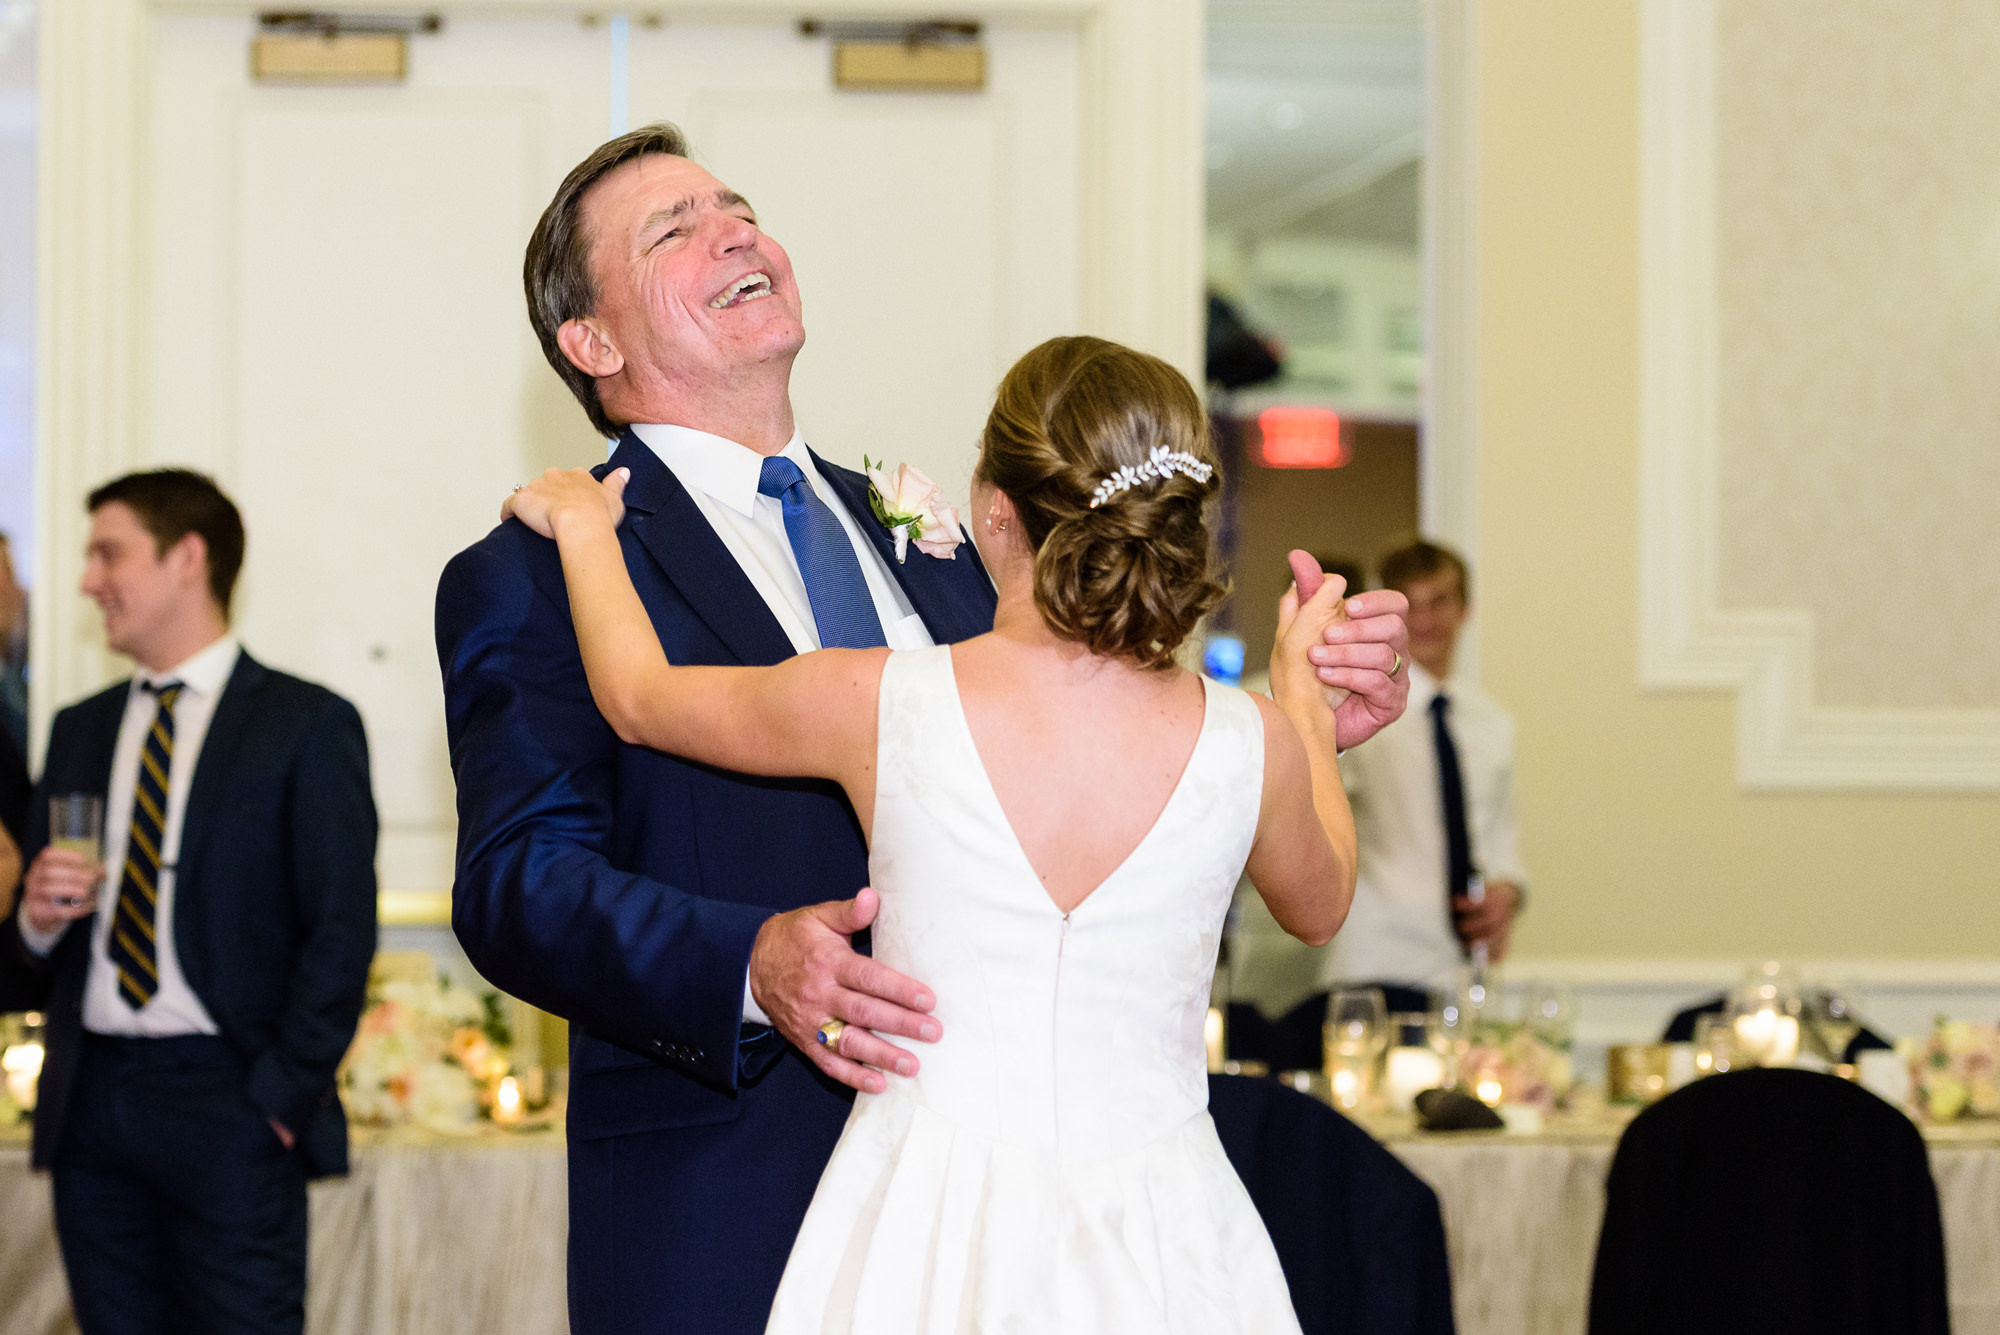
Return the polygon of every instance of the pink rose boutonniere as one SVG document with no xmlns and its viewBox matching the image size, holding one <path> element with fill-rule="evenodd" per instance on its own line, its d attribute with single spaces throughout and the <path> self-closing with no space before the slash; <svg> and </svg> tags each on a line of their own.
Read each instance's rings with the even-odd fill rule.
<svg viewBox="0 0 2000 1335">
<path fill-rule="evenodd" d="M 896 557 L 900 565 L 905 560 L 907 548 L 911 540 L 926 555 L 943 559 L 955 559 L 955 550 L 964 539 L 956 509 L 946 504 L 941 489 L 919 470 L 905 463 L 891 470 L 887 464 L 871 462 L 864 455 L 864 472 L 871 482 L 870 505 L 876 517 L 894 534 Z"/>
</svg>

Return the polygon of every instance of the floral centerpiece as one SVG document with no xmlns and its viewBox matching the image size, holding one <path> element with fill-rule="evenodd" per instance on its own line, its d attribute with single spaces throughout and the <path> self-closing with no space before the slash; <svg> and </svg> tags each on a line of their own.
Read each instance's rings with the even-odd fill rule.
<svg viewBox="0 0 2000 1335">
<path fill-rule="evenodd" d="M 1910 1064 L 1910 1103 L 1921 1116 L 1940 1122 L 1966 1117 L 2000 1117 L 2000 1026 L 1951 1021 L 1939 1016 L 1928 1036 L 1920 1040 L 1904 1040 L 1897 1048 Z"/>
<path fill-rule="evenodd" d="M 362 1124 L 391 1127 L 412 1122 L 440 1132 L 464 1131 L 492 1113 L 501 1083 L 509 1073 L 511 1037 L 498 993 L 478 994 L 452 983 L 448 976 L 393 967 L 372 970 L 367 1004 L 355 1039 L 339 1068 L 340 1091 L 349 1115 Z"/>
<path fill-rule="evenodd" d="M 1525 1104 L 1549 1111 L 1566 1104 L 1574 1080 L 1570 1055 L 1521 1024 L 1491 1022 L 1480 1025 L 1473 1042 L 1459 1062 L 1459 1085 L 1489 1105 Z"/>
</svg>

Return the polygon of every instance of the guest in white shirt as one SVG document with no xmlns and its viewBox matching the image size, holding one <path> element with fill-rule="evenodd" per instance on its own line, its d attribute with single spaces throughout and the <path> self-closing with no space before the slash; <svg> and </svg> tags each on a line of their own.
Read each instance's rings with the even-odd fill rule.
<svg viewBox="0 0 2000 1335">
<path fill-rule="evenodd" d="M 1520 860 L 1513 779 L 1515 735 L 1512 717 L 1474 684 L 1454 676 L 1461 634 L 1471 612 L 1469 571 L 1460 555 L 1434 543 L 1417 542 L 1387 555 L 1380 564 L 1382 585 L 1406 594 L 1412 659 L 1407 713 L 1343 760 L 1342 770 L 1355 814 L 1359 843 L 1359 879 L 1352 911 L 1328 953 L 1322 976 L 1331 986 L 1371 983 L 1406 989 L 1434 989 L 1452 983 L 1474 942 L 1485 942 L 1492 963 L 1506 955 L 1527 879 Z M 1474 875 L 1484 879 L 1484 900 L 1475 904 L 1465 891 Z"/>
</svg>

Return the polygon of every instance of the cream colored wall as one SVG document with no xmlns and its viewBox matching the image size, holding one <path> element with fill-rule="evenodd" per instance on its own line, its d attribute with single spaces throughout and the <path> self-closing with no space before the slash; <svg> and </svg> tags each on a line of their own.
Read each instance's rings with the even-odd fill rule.
<svg viewBox="0 0 2000 1335">
<path fill-rule="evenodd" d="M 1769 953 L 1804 960 L 1990 960 L 2000 955 L 2000 801 L 1994 796 L 1745 791 L 1737 785 L 1732 693 L 1645 693 L 1637 687 L 1639 6 L 1636 0 L 1511 0 L 1481 8 L 1478 78 L 1479 568 L 1484 682 L 1520 721 L 1519 795 L 1537 897 L 1518 938 L 1523 962 L 1742 960 Z"/>
</svg>

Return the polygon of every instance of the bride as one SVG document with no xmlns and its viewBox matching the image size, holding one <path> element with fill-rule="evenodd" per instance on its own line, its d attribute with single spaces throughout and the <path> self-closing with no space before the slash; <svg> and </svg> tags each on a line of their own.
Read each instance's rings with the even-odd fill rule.
<svg viewBox="0 0 2000 1335">
<path fill-rule="evenodd" d="M 843 787 L 869 839 L 877 959 L 935 985 L 942 1037 L 898 1076 L 852 1071 L 863 1088 L 820 1183 L 784 1273 L 768 1329 L 779 1333 L 1297 1332 L 1273 1247 L 1207 1116 L 1203 1024 L 1225 911 L 1245 871 L 1284 929 L 1316 946 L 1335 935 L 1353 893 L 1356 840 L 1337 765 L 1333 714 L 1306 656 L 1341 610 L 1342 585 L 1297 553 L 1272 658 L 1273 703 L 1178 668 L 1174 652 L 1218 599 L 1203 509 L 1217 487 L 1205 416 L 1190 385 L 1166 363 L 1101 339 L 1047 341 L 1008 371 L 982 437 L 972 490 L 973 537 L 999 592 L 993 632 L 955 645 L 910 651 L 826 649 L 766 668 L 670 667 L 629 580 L 616 537 L 625 475 L 552 471 L 510 499 L 507 509 L 558 543 L 584 663 L 597 705 L 622 739 L 742 773 L 832 778 Z M 863 1036 L 829 1020 L 819 1036 L 836 1050 Z"/>
</svg>

